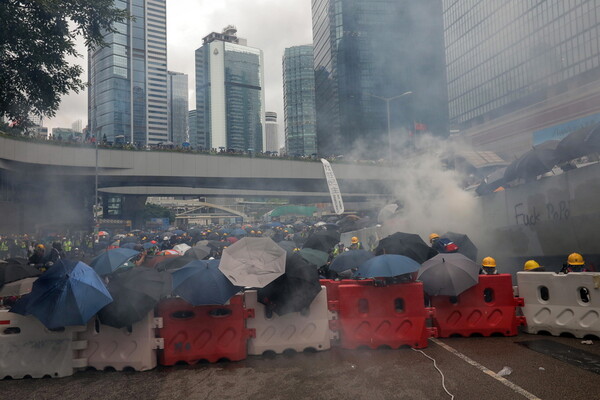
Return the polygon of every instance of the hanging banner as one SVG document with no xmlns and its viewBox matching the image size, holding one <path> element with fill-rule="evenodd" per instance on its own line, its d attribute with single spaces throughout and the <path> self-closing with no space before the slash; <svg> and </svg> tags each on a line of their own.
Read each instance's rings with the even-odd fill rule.
<svg viewBox="0 0 600 400">
<path fill-rule="evenodd" d="M 335 176 L 332 168 L 329 162 L 325 159 L 321 159 L 323 166 L 329 190 L 334 210 L 337 215 L 341 215 L 344 211 L 344 206 L 342 196 Z"/>
</svg>

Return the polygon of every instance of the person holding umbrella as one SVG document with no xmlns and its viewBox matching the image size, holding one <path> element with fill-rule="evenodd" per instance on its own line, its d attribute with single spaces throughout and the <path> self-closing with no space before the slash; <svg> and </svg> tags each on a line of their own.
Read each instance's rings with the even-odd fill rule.
<svg viewBox="0 0 600 400">
<path fill-rule="evenodd" d="M 454 242 L 449 239 L 444 237 L 444 238 L 440 237 L 437 233 L 433 233 L 429 235 L 429 240 L 432 248 L 439 253 L 456 253 L 459 248 Z"/>
<path fill-rule="evenodd" d="M 496 267 L 496 262 L 494 258 L 487 256 L 489 257 L 485 257 L 482 261 L 482 267 L 480 270 L 480 274 L 483 275 L 494 275 L 498 274 Z"/>
<path fill-rule="evenodd" d="M 358 250 L 363 249 L 362 243 L 359 241 L 358 237 L 355 236 L 351 238 L 351 244 L 349 248 L 351 250 Z"/>
</svg>

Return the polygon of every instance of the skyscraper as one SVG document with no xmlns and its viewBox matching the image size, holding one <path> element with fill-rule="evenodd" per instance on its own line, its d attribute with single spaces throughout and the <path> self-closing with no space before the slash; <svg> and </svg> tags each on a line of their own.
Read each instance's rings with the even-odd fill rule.
<svg viewBox="0 0 600 400">
<path fill-rule="evenodd" d="M 188 130 L 189 142 L 193 149 L 197 149 L 199 146 L 198 142 L 197 125 L 197 114 L 196 110 L 190 110 L 188 113 Z"/>
<path fill-rule="evenodd" d="M 183 73 L 168 71 L 168 83 L 167 88 L 168 108 L 169 116 L 168 114 L 169 139 L 178 146 L 188 140 L 188 76 Z"/>
<path fill-rule="evenodd" d="M 110 141 L 117 136 L 124 136 L 127 141 L 143 145 L 163 142 L 168 139 L 166 23 L 166 0 L 115 0 L 115 6 L 126 10 L 135 18 L 112 25 L 116 31 L 105 36 L 108 47 L 91 50 L 88 55 L 88 78 L 90 86 L 88 92 L 88 122 L 92 134 L 100 138 L 106 136 Z"/>
<path fill-rule="evenodd" d="M 376 1 L 354 0 L 312 0 L 313 33 L 318 145 L 320 154 L 343 153 L 358 151 L 387 154 L 389 142 L 395 143 L 406 139 L 416 123 L 435 134 L 447 135 L 447 91 L 444 52 L 442 5 L 440 0 L 384 0 Z M 388 137 L 386 101 L 407 92 L 413 93 L 389 102 L 391 133 Z"/>
<path fill-rule="evenodd" d="M 557 139 L 580 127 L 600 121 L 600 11 L 597 0 L 562 1 L 552 0 L 532 2 L 513 0 L 499 2 L 479 0 L 468 3 L 444 0 L 444 19 L 449 90 L 450 122 L 458 129 L 479 149 L 492 150 L 509 160 L 548 139 Z"/>
<path fill-rule="evenodd" d="M 238 151 L 263 151 L 265 142 L 264 129 L 263 52 L 259 49 L 248 47 L 245 40 L 237 37 L 235 27 L 227 26 L 222 33 L 214 32 L 203 38 L 203 45 L 196 50 L 196 100 L 198 145 L 206 148 L 231 149 Z"/>
<path fill-rule="evenodd" d="M 277 123 L 277 113 L 273 112 L 267 111 L 265 117 L 265 151 L 278 153 L 279 151 L 278 124 Z"/>
<path fill-rule="evenodd" d="M 286 47 L 283 58 L 284 111 L 285 115 L 285 138 L 287 153 L 295 155 L 309 155 L 317 153 L 316 132 L 315 80 L 313 45 Z"/>
</svg>

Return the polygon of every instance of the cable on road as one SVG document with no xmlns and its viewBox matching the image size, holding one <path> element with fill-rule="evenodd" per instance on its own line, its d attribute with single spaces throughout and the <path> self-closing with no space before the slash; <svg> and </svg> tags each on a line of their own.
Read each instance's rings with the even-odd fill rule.
<svg viewBox="0 0 600 400">
<path fill-rule="evenodd" d="M 455 399 L 454 398 L 454 395 L 449 392 L 445 385 L 445 377 L 443 373 L 439 367 L 438 368 L 436 360 L 432 357 L 431 357 L 421 350 L 419 350 L 412 348 L 412 350 L 418 352 L 422 354 L 429 359 L 433 361 L 434 368 L 439 372 L 442 378 L 442 386 L 445 392 L 450 396 L 451 400 Z"/>
</svg>

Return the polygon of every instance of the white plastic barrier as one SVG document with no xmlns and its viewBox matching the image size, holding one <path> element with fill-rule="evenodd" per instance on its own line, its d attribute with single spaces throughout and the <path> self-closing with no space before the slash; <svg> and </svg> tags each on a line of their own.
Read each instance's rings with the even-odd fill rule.
<svg viewBox="0 0 600 400">
<path fill-rule="evenodd" d="M 310 348 L 319 351 L 331 348 L 330 340 L 332 333 L 329 328 L 329 312 L 327 306 L 327 297 L 326 288 L 322 285 L 322 289 L 313 301 L 307 313 L 294 312 L 281 316 L 274 314 L 268 319 L 265 312 L 265 306 L 257 301 L 257 290 L 250 290 L 245 292 L 245 304 L 246 308 L 255 310 L 255 317 L 247 320 L 247 328 L 256 330 L 256 337 L 248 339 L 248 355 L 260 355 L 267 351 L 272 351 L 278 354 L 282 353 L 286 350 L 294 350 L 300 352 Z"/>
<path fill-rule="evenodd" d="M 120 329 L 101 324 L 95 317 L 88 325 L 86 331 L 80 334 L 80 338 L 88 341 L 88 347 L 80 353 L 80 357 L 87 359 L 87 366 L 101 370 L 111 367 L 118 371 L 129 368 L 139 371 L 151 370 L 156 367 L 157 363 L 156 349 L 163 348 L 163 340 L 155 337 L 155 328 L 162 328 L 162 318 L 154 318 L 152 311 L 147 317 L 128 328 Z"/>
<path fill-rule="evenodd" d="M 518 272 L 517 277 L 519 294 L 524 300 L 523 313 L 527 321 L 527 332 L 536 334 L 543 331 L 556 336 L 565 333 L 569 333 L 579 338 L 589 335 L 600 337 L 600 273 L 580 273 L 558 274 L 551 272 Z"/>
<path fill-rule="evenodd" d="M 74 358 L 78 350 L 83 350 L 87 345 L 86 341 L 76 341 L 77 332 L 86 328 L 82 327 L 67 327 L 60 331 L 50 331 L 38 320 L 32 316 L 24 316 L 0 309 L 0 380 L 8 377 L 19 379 L 29 376 L 33 378 L 52 377 L 63 377 L 73 375 L 75 368 L 82 368 L 86 366 L 86 360 Z"/>
</svg>

